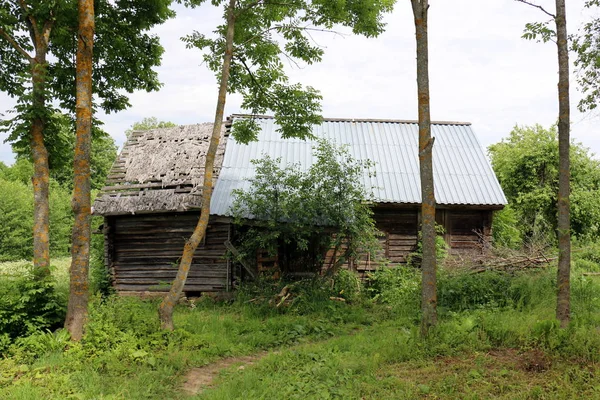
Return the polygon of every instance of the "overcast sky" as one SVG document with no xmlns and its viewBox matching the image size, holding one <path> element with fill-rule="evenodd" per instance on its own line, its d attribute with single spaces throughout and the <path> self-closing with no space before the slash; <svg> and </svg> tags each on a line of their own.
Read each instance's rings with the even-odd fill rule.
<svg viewBox="0 0 600 400">
<path fill-rule="evenodd" d="M 538 43 L 521 39 L 524 23 L 547 20 L 546 16 L 538 10 L 511 0 L 432 0 L 429 14 L 431 114 L 433 120 L 470 121 L 484 148 L 505 138 L 515 124 L 528 125 L 538 123 L 548 127 L 557 120 L 557 57 L 554 43 Z M 315 65 L 288 68 L 291 80 L 318 88 L 323 96 L 323 116 L 328 117 L 393 119 L 417 119 L 415 40 L 411 8 L 409 0 L 398 0 L 394 12 L 386 17 L 387 29 L 379 38 L 371 39 L 349 35 L 317 34 L 314 39 L 326 50 L 323 62 Z M 165 49 L 162 66 L 158 68 L 159 77 L 164 85 L 158 93 L 135 92 L 130 97 L 132 108 L 116 114 L 97 116 L 105 123 L 104 127 L 121 146 L 125 137 L 124 131 L 141 118 L 154 116 L 161 120 L 184 124 L 212 121 L 216 104 L 217 86 L 215 76 L 203 64 L 200 50 L 187 50 L 179 38 L 195 30 L 210 34 L 219 23 L 222 11 L 206 5 L 194 10 L 178 7 L 176 18 L 155 29 Z M 572 136 L 595 153 L 600 153 L 600 118 L 596 115 L 584 115 L 575 110 L 579 95 L 574 79 L 571 84 Z M 590 15 L 583 11 L 584 0 L 567 1 L 568 30 L 572 34 Z M 241 113 L 239 97 L 229 96 L 225 114 Z M 0 160 L 9 163 L 13 160 L 9 144 L 1 144 Z M 4 94 L 0 94 L 0 112 L 10 109 L 15 102 Z M 539 0 L 539 4 L 554 12 L 554 0 Z"/>
</svg>

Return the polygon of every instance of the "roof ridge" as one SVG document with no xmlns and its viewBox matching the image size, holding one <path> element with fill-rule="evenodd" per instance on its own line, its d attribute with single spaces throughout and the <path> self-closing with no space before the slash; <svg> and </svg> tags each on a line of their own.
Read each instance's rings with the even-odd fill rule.
<svg viewBox="0 0 600 400">
<path fill-rule="evenodd" d="M 362 122 L 385 123 L 417 124 L 418 124 L 418 120 L 387 119 L 380 119 L 358 118 L 334 118 L 324 117 L 322 121 L 329 122 Z M 243 114 L 231 114 L 226 120 L 231 120 L 234 118 L 244 118 L 253 117 L 259 119 L 274 119 L 274 116 L 265 115 Z M 470 126 L 472 122 L 448 121 L 431 121 L 431 124 L 438 125 L 463 125 Z"/>
</svg>

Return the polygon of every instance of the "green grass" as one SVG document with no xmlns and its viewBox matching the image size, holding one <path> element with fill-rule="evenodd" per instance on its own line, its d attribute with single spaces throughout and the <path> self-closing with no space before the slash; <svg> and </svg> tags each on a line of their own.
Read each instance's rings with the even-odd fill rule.
<svg viewBox="0 0 600 400">
<path fill-rule="evenodd" d="M 60 257 L 51 259 L 51 273 L 57 283 L 57 290 L 63 293 L 68 293 L 69 279 L 69 270 L 71 261 L 71 257 Z M 32 264 L 31 261 L 22 260 L 20 261 L 12 261 L 0 262 L 0 279 L 8 279 L 13 276 L 21 276 L 27 273 Z"/>
<path fill-rule="evenodd" d="M 205 399 L 359 399 L 475 399 L 486 398 L 511 399 L 600 399 L 599 365 L 600 361 L 600 277 L 584 274 L 600 270 L 596 250 L 577 253 L 572 281 L 573 323 L 566 329 L 560 329 L 554 319 L 556 269 L 514 274 L 495 273 L 441 272 L 439 281 L 440 323 L 429 338 L 423 339 L 418 334 L 419 274 L 410 270 L 382 272 L 363 294 L 348 293 L 355 284 L 345 276 L 333 285 L 318 281 L 293 284 L 291 301 L 277 307 L 267 301 L 280 291 L 282 285 L 265 282 L 243 289 L 233 303 L 216 303 L 209 299 L 176 307 L 175 332 L 159 330 L 156 301 L 114 297 L 92 299 L 86 335 L 80 343 L 68 342 L 64 332 L 41 332 L 16 340 L 0 361 L 0 399 L 184 399 L 181 385 L 187 371 L 223 358 L 269 352 L 265 357 L 242 369 L 235 366 L 222 371 L 212 386 L 194 397 Z M 54 272 L 64 288 L 68 263 L 66 258 Z M 1 274 L 21 271 L 18 263 L 0 264 Z M 348 295 L 346 303 L 329 300 L 331 294 Z"/>
</svg>

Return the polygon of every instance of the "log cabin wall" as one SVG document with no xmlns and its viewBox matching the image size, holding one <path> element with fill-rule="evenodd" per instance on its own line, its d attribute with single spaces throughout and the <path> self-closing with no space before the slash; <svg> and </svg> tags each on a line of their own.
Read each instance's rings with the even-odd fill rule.
<svg viewBox="0 0 600 400">
<path fill-rule="evenodd" d="M 492 238 L 492 232 L 491 227 L 493 211 L 489 210 L 447 209 L 437 209 L 436 214 L 436 222 L 445 228 L 444 238 L 449 247 L 449 255 L 485 255 L 491 246 Z M 417 250 L 420 211 L 416 208 L 409 209 L 395 208 L 376 208 L 373 215 L 377 228 L 384 234 L 380 239 L 383 249 L 380 255 L 385 257 L 392 266 L 406 264 L 408 254 Z M 362 255 L 352 264 L 347 263 L 345 267 L 352 269 L 362 274 L 376 269 L 380 265 L 377 261 L 378 255 L 367 255 Z"/>
<path fill-rule="evenodd" d="M 178 265 L 186 240 L 191 236 L 199 216 L 198 212 L 132 215 L 106 217 L 104 230 L 105 240 L 105 258 L 113 278 L 113 285 L 118 292 L 157 292 L 168 291 L 171 283 L 176 276 Z M 229 262 L 225 257 L 226 251 L 225 242 L 230 239 L 231 225 L 226 222 L 217 222 L 211 217 L 205 239 L 196 251 L 184 290 L 186 292 L 226 291 L 231 287 L 231 270 Z"/>
<path fill-rule="evenodd" d="M 491 246 L 492 240 L 492 231 L 491 227 L 492 221 L 493 211 L 490 210 L 448 209 L 437 210 L 436 217 L 436 222 L 444 227 L 444 238 L 449 247 L 449 255 L 485 255 Z"/>
</svg>

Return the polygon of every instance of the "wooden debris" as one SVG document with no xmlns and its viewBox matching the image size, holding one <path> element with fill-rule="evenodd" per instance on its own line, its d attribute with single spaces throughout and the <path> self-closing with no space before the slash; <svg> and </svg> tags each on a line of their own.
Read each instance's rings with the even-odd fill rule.
<svg viewBox="0 0 600 400">
<path fill-rule="evenodd" d="M 472 272 L 473 274 L 491 270 L 511 271 L 544 268 L 553 261 L 557 259 L 557 257 L 547 257 L 542 253 L 536 256 L 526 255 L 517 255 L 509 257 L 494 257 L 492 256 L 480 259 L 478 265 L 474 266 Z"/>
</svg>

